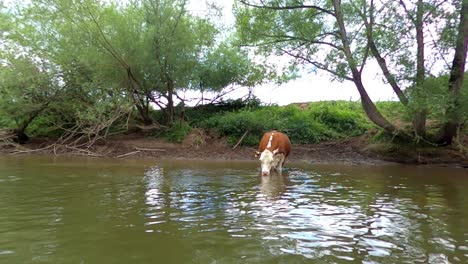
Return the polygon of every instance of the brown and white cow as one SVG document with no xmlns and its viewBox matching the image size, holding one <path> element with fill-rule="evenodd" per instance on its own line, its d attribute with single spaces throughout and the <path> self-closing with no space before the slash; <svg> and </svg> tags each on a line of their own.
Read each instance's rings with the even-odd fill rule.
<svg viewBox="0 0 468 264">
<path fill-rule="evenodd" d="M 276 131 L 271 131 L 264 134 L 260 142 L 258 150 L 256 153 L 256 157 L 258 157 L 261 162 L 261 172 L 263 176 L 268 176 L 271 170 L 273 169 L 280 173 L 285 160 L 288 156 L 290 152 L 291 148 L 291 144 L 289 138 L 284 134 L 280 132 Z"/>
</svg>

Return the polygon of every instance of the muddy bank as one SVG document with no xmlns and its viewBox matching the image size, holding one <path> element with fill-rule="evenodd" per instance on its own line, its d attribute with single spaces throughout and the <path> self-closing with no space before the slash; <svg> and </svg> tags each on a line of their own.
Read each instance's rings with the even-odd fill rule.
<svg viewBox="0 0 468 264">
<path fill-rule="evenodd" d="M 254 154 L 255 148 L 251 147 L 238 147 L 234 149 L 221 139 L 207 138 L 199 141 L 189 137 L 181 144 L 168 143 L 161 139 L 152 138 L 137 134 L 116 136 L 97 142 L 91 147 L 87 149 L 76 149 L 54 144 L 52 140 L 34 139 L 20 147 L 11 145 L 0 146 L 0 152 L 5 155 L 45 154 L 49 155 L 86 156 L 124 158 L 186 159 L 235 160 L 255 160 Z M 364 136 L 335 141 L 304 145 L 293 145 L 292 152 L 288 160 L 294 162 L 319 163 L 375 164 L 382 164 L 392 162 L 411 164 L 434 164 L 448 166 L 468 167 L 468 156 L 454 147 L 431 149 L 405 149 L 383 144 L 370 144 Z"/>
</svg>

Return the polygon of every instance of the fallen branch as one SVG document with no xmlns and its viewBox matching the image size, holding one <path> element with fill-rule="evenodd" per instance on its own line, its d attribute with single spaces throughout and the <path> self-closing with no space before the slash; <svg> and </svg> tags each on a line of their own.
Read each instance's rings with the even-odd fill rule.
<svg viewBox="0 0 468 264">
<path fill-rule="evenodd" d="M 237 147 L 238 147 L 245 137 L 249 132 L 249 130 L 246 130 L 245 132 L 234 147 L 232 148 L 233 150 Z"/>
<path fill-rule="evenodd" d="M 114 110 L 116 111 L 109 117 L 100 114 L 95 120 L 79 120 L 74 124 L 72 128 L 67 128 L 62 125 L 58 124 L 56 125 L 61 129 L 65 131 L 65 132 L 57 141 L 56 143 L 68 147 L 73 147 L 79 149 L 83 152 L 90 149 L 97 141 L 101 140 L 105 140 L 109 133 L 110 128 L 115 122 L 121 118 L 126 115 L 130 115 L 131 109 L 129 108 L 120 107 Z M 125 125 L 128 127 L 128 123 Z"/>
<path fill-rule="evenodd" d="M 126 153 L 115 157 L 117 158 L 121 158 L 127 156 L 133 155 L 139 153 L 140 151 L 138 150 L 136 151 L 135 151 L 127 153 Z"/>
<path fill-rule="evenodd" d="M 168 150 L 164 149 L 152 149 L 144 148 L 132 147 L 135 149 L 141 151 L 155 151 L 164 152 Z"/>
<path fill-rule="evenodd" d="M 95 153 L 91 151 L 87 150 L 74 147 L 70 146 L 65 146 L 66 148 L 78 151 L 80 153 L 82 153 L 86 155 L 91 156 L 101 157 L 104 155 L 96 153 Z"/>
<path fill-rule="evenodd" d="M 155 130 L 166 129 L 169 127 L 160 124 L 156 122 L 150 125 L 136 125 L 136 127 L 140 129 L 142 131 L 150 131 Z"/>
<path fill-rule="evenodd" d="M 22 146 L 23 150 L 17 150 L 13 152 L 9 153 L 12 155 L 17 154 L 21 154 L 35 152 L 43 151 L 52 147 L 55 147 L 56 144 L 52 144 L 43 148 L 35 149 L 27 149 L 23 147 Z"/>
</svg>

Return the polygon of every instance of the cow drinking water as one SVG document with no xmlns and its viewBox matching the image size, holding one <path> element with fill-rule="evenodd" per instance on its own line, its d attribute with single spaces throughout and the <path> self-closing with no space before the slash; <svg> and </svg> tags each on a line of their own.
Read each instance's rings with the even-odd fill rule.
<svg viewBox="0 0 468 264">
<path fill-rule="evenodd" d="M 261 162 L 261 172 L 263 176 L 269 176 L 271 169 L 281 173 L 284 162 L 286 158 L 289 154 L 291 149 L 291 144 L 289 138 L 284 134 L 280 132 L 276 131 L 271 131 L 264 134 L 260 142 L 258 151 L 256 153 L 256 157 L 258 157 Z"/>
</svg>

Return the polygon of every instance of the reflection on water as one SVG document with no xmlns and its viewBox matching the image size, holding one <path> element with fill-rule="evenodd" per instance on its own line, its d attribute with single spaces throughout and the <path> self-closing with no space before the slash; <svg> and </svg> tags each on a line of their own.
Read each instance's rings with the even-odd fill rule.
<svg viewBox="0 0 468 264">
<path fill-rule="evenodd" d="M 260 188 L 261 194 L 262 194 L 273 199 L 276 198 L 280 198 L 282 195 L 286 190 L 287 185 L 289 182 L 288 173 L 277 174 L 273 173 L 271 175 L 259 177 L 260 179 Z"/>
<path fill-rule="evenodd" d="M 319 263 L 468 263 L 468 172 L 461 169 L 410 167 L 406 166 L 365 167 L 336 165 L 324 166 L 293 165 L 281 175 L 259 176 L 256 163 L 167 161 L 156 164 L 131 161 L 120 162 L 97 160 L 55 160 L 22 158 L 0 160 L 0 263 L 301 263 L 311 261 Z"/>
</svg>

